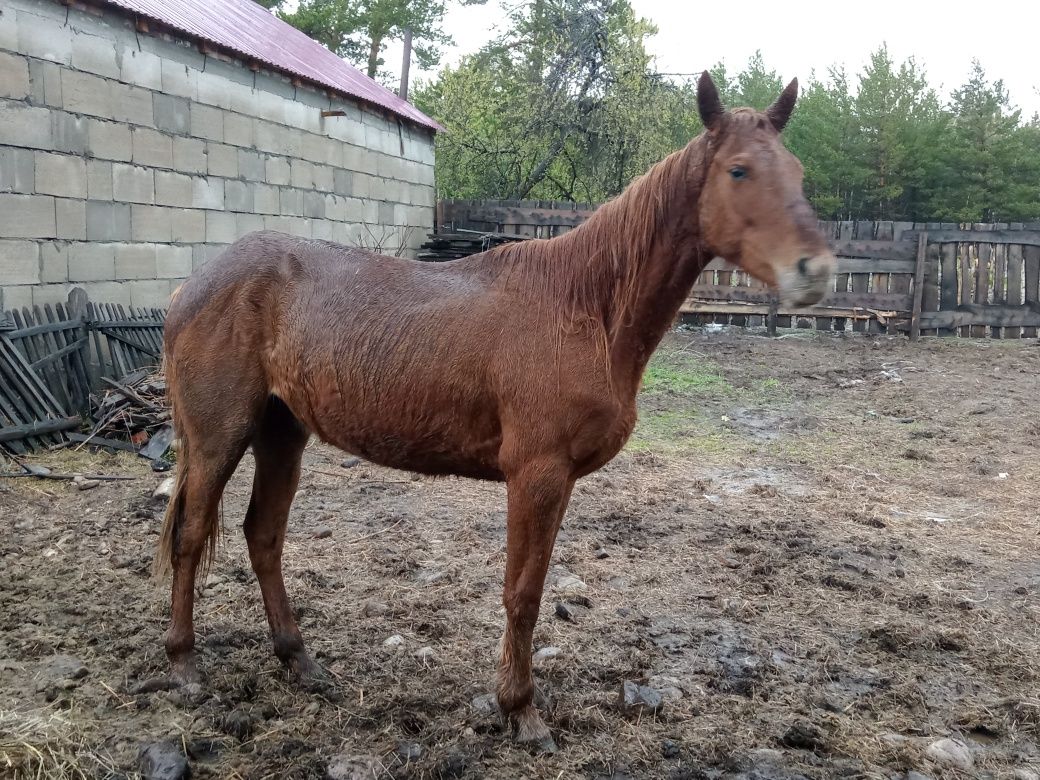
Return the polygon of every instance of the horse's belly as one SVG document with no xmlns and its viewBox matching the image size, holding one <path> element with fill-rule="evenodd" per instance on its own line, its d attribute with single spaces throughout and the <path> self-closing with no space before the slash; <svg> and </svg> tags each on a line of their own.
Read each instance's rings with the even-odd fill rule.
<svg viewBox="0 0 1040 780">
<path fill-rule="evenodd" d="M 387 365 L 366 364 L 367 352 L 337 354 L 330 346 L 322 357 L 312 358 L 306 372 L 291 371 L 295 366 L 279 355 L 268 362 L 281 370 L 272 372 L 272 392 L 282 398 L 298 418 L 321 439 L 365 459 L 384 466 L 433 475 L 453 474 L 492 480 L 502 480 L 498 460 L 501 443 L 501 429 L 495 400 L 480 389 L 477 381 L 447 383 L 434 366 L 425 366 L 426 355 L 417 355 L 405 364 L 391 349 L 378 353 Z"/>
<path fill-rule="evenodd" d="M 454 475 L 493 480 L 503 479 L 498 460 L 502 434 L 496 419 L 478 409 L 463 409 L 449 403 L 434 406 L 427 414 L 416 415 L 389 402 L 369 405 L 360 403 L 334 409 L 314 410 L 308 425 L 319 437 L 341 449 L 383 466 L 432 475 Z"/>
<path fill-rule="evenodd" d="M 378 465 L 432 475 L 454 475 L 501 481 L 503 477 L 498 465 L 498 454 L 500 439 L 494 438 L 476 441 L 470 436 L 462 438 L 443 433 L 432 432 L 418 435 L 390 429 L 368 429 L 361 431 L 349 431 L 342 435 L 333 437 L 331 443 Z"/>
</svg>

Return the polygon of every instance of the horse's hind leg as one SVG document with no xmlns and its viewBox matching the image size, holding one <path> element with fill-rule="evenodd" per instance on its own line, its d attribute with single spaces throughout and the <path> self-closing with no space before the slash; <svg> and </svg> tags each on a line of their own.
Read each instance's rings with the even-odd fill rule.
<svg viewBox="0 0 1040 780">
<path fill-rule="evenodd" d="M 274 652 L 283 663 L 305 683 L 321 686 L 325 681 L 323 672 L 305 651 L 301 634 L 294 618 L 284 586 L 281 561 L 289 511 L 298 485 L 302 454 L 310 434 L 279 398 L 271 397 L 253 439 L 253 449 L 256 465 L 253 489 L 244 525 L 251 563 L 259 582 L 271 631 Z"/>
<path fill-rule="evenodd" d="M 248 443 L 248 427 L 244 424 L 239 431 L 193 431 L 190 424 L 183 425 L 184 415 L 178 418 L 183 427 L 181 434 L 182 446 L 178 454 L 179 484 L 169 507 L 157 564 L 159 571 L 168 563 L 172 565 L 173 575 L 171 608 L 172 618 L 165 644 L 175 682 L 186 684 L 197 683 L 199 679 L 194 651 L 195 637 L 193 620 L 194 588 L 198 567 L 207 544 L 213 549 L 219 530 L 219 503 L 224 487 L 234 471 Z"/>
</svg>

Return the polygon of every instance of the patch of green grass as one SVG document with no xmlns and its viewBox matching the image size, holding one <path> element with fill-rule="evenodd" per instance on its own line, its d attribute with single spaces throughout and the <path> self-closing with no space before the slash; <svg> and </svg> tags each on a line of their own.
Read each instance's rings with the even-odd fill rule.
<svg viewBox="0 0 1040 780">
<path fill-rule="evenodd" d="M 730 385 L 720 373 L 718 367 L 706 361 L 702 361 L 692 357 L 658 353 L 653 357 L 648 365 L 643 377 L 642 392 L 647 394 L 670 393 L 683 394 L 709 390 L 713 392 L 725 392 L 731 389 Z"/>
<path fill-rule="evenodd" d="M 660 453 L 702 454 L 717 457 L 727 454 L 735 454 L 740 448 L 740 439 L 728 431 L 716 427 L 687 411 L 663 410 L 642 413 L 626 448 L 631 451 L 652 451 Z"/>
</svg>

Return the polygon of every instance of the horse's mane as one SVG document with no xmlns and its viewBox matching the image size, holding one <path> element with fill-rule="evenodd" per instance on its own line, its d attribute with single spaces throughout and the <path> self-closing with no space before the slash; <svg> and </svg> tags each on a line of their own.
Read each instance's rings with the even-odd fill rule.
<svg viewBox="0 0 1040 780">
<path fill-rule="evenodd" d="M 616 198 L 601 205 L 586 222 L 565 234 L 549 240 L 530 240 L 505 245 L 487 253 L 487 259 L 499 278 L 507 280 L 509 287 L 527 292 L 533 304 L 544 308 L 553 320 L 563 323 L 602 322 L 608 343 L 626 322 L 638 295 L 640 278 L 674 200 L 699 184 L 703 177 L 697 171 L 704 163 L 704 135 L 655 164 L 646 174 L 636 179 Z M 689 219 L 697 219 L 692 208 Z"/>
</svg>

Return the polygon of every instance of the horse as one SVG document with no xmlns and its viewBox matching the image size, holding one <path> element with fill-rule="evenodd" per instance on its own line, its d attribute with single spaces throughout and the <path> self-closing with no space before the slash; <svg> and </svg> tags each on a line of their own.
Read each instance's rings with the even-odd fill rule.
<svg viewBox="0 0 1040 780">
<path fill-rule="evenodd" d="M 176 481 L 155 559 L 157 575 L 172 573 L 171 621 L 165 642 L 174 684 L 201 684 L 194 651 L 193 584 L 212 562 L 220 528 L 218 509 L 224 487 L 249 447 L 255 459 L 255 476 L 243 526 L 252 567 L 259 581 L 275 654 L 302 684 L 321 680 L 324 672 L 307 654 L 282 581 L 282 549 L 304 448 L 311 435 L 373 463 L 428 475 L 453 475 L 507 483 L 506 565 L 502 599 L 506 614 L 497 675 L 497 705 L 515 740 L 553 749 L 552 736 L 533 702 L 532 638 L 551 554 L 575 481 L 601 468 L 621 450 L 637 422 L 636 398 L 647 361 L 673 322 L 697 275 L 717 255 L 778 290 L 786 304 L 811 305 L 825 295 L 835 263 L 802 190 L 802 164 L 783 146 L 780 135 L 799 96 L 795 79 L 766 111 L 724 108 L 709 74 L 701 75 L 696 99 L 705 130 L 595 211 L 583 225 L 557 237 L 512 243 L 451 262 L 426 263 L 268 231 L 247 234 L 187 279 L 170 306 L 165 326 L 164 362 L 179 446 Z"/>
</svg>

